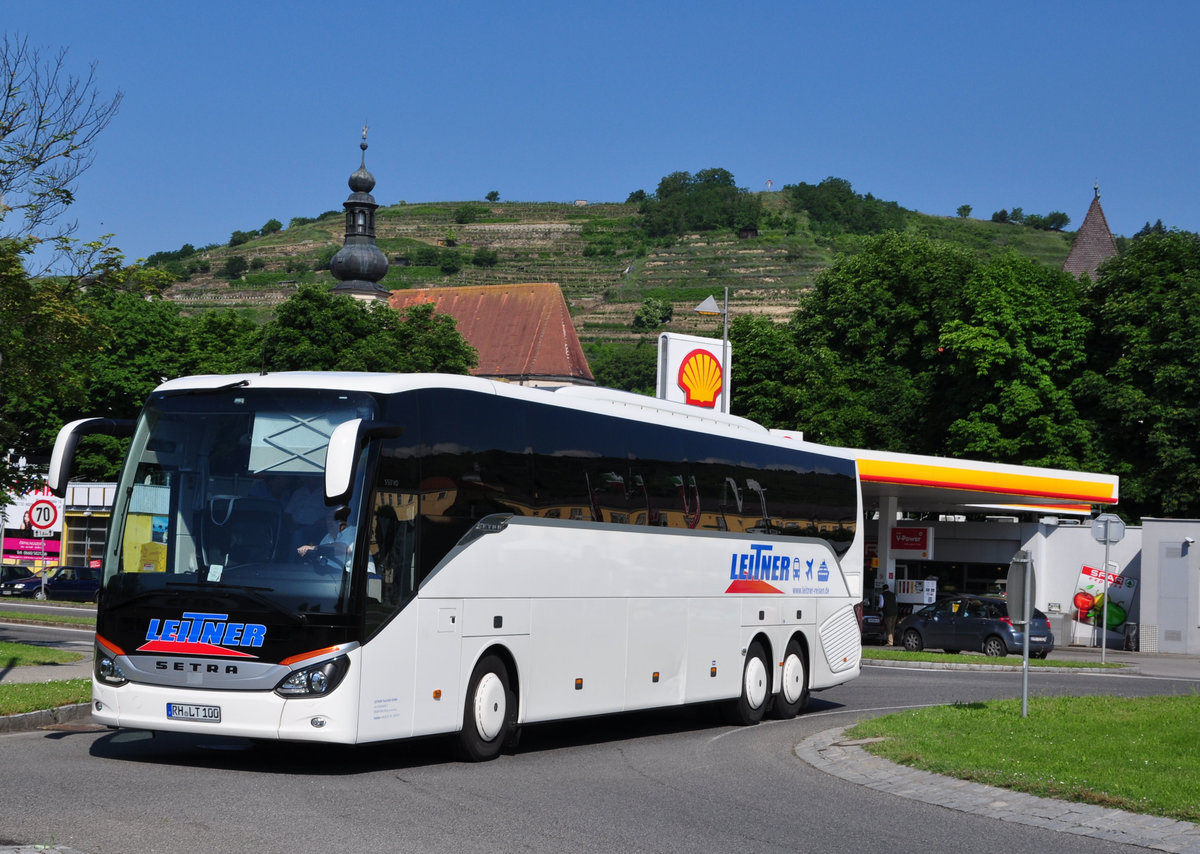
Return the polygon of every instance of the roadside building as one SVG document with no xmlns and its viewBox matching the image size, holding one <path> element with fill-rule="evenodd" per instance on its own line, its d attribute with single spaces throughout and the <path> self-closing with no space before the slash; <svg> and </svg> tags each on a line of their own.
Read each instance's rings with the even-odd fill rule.
<svg viewBox="0 0 1200 854">
<path fill-rule="evenodd" d="M 529 283 L 523 284 L 433 288 L 393 291 L 389 305 L 398 310 L 426 303 L 433 303 L 435 313 L 454 316 L 458 330 L 478 352 L 478 365 L 471 373 L 477 376 L 531 386 L 594 385 L 595 381 L 578 338 L 561 288 L 556 283 Z"/>
</svg>

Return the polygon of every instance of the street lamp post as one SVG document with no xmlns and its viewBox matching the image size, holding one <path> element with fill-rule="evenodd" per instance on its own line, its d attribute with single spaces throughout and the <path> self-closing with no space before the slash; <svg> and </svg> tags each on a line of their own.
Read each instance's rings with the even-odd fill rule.
<svg viewBox="0 0 1200 854">
<path fill-rule="evenodd" d="M 727 374 L 729 369 L 728 362 L 728 313 L 729 291 L 727 285 L 724 289 L 724 299 L 723 308 L 718 307 L 714 298 L 710 296 L 694 309 L 696 313 L 707 316 L 722 316 L 723 320 L 721 373 L 721 410 L 723 414 L 728 414 L 728 389 Z"/>
</svg>

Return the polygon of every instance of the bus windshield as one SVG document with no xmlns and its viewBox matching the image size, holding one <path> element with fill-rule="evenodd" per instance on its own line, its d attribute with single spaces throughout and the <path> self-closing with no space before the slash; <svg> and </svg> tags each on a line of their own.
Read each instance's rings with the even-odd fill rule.
<svg viewBox="0 0 1200 854">
<path fill-rule="evenodd" d="M 355 418 L 373 419 L 377 407 L 370 395 L 335 391 L 279 389 L 252 390 L 235 387 L 157 393 L 150 399 L 138 422 L 114 506 L 111 550 L 106 558 L 104 581 L 105 606 L 111 609 L 154 594 L 185 593 L 250 598 L 266 608 L 300 617 L 349 614 L 357 533 L 357 487 L 346 507 L 326 507 L 324 499 L 324 462 L 330 435 L 340 423 Z"/>
</svg>

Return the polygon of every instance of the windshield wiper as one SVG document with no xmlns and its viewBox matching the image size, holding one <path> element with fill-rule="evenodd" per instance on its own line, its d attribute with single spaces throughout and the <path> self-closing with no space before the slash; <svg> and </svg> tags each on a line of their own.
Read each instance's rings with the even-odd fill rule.
<svg viewBox="0 0 1200 854">
<path fill-rule="evenodd" d="M 216 393 L 238 388 L 249 386 L 249 379 L 243 379 L 234 382 L 206 388 L 196 388 L 174 391 L 164 392 L 160 393 L 165 397 L 187 396 Z"/>
</svg>

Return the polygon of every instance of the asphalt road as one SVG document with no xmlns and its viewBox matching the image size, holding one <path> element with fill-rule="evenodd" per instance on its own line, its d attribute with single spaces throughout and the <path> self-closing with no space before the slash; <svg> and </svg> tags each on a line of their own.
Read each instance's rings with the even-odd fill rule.
<svg viewBox="0 0 1200 854">
<path fill-rule="evenodd" d="M 964 813 L 907 799 L 830 776 L 796 757 L 795 746 L 810 736 L 873 715 L 927 704 L 1021 696 L 1019 671 L 925 670 L 868 666 L 860 680 L 813 696 L 809 712 L 793 721 L 738 728 L 719 725 L 698 709 L 528 727 L 517 753 L 479 766 L 454 762 L 444 740 L 348 749 L 298 745 L 254 745 L 235 740 L 104 731 L 85 726 L 0 736 L 0 777 L 7 782 L 0 819 L 0 844 L 55 844 L 89 854 L 148 852 L 496 852 L 880 851 L 977 852 L 1027 850 L 1099 854 L 1142 849 Z M 1187 675 L 1140 676 L 1035 671 L 1030 677 L 1030 693 L 1193 694 L 1198 682 Z"/>
</svg>

